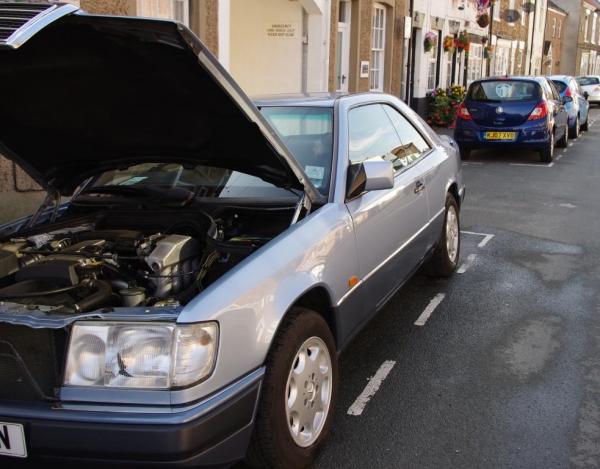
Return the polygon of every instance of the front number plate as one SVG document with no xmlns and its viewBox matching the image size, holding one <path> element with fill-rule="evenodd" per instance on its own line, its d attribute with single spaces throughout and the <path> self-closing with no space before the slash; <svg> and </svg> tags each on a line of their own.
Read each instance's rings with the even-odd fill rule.
<svg viewBox="0 0 600 469">
<path fill-rule="evenodd" d="M 484 138 L 487 140 L 515 140 L 516 136 L 516 132 L 485 132 Z"/>
<path fill-rule="evenodd" d="M 0 422 L 0 455 L 18 457 L 23 458 L 27 457 L 27 451 L 25 441 L 25 436 L 23 426 L 19 424 L 7 423 Z"/>
</svg>

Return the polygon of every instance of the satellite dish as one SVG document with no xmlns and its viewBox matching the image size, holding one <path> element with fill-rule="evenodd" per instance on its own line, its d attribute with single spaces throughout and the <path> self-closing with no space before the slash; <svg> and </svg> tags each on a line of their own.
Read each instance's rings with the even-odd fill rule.
<svg viewBox="0 0 600 469">
<path fill-rule="evenodd" d="M 534 11 L 535 9 L 535 4 L 532 2 L 527 2 L 523 4 L 522 7 L 523 12 L 528 13 L 530 13 Z"/>
<path fill-rule="evenodd" d="M 509 23 L 515 23 L 519 21 L 521 17 L 521 15 L 518 11 L 513 9 L 509 9 L 504 12 L 503 17 L 504 20 Z"/>
</svg>

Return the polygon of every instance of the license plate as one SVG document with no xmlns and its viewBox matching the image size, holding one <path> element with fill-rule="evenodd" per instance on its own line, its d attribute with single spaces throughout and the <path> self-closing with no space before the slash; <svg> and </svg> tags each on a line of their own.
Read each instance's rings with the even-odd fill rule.
<svg viewBox="0 0 600 469">
<path fill-rule="evenodd" d="M 27 457 L 27 451 L 25 441 L 24 429 L 22 425 L 18 424 L 0 422 L 0 455 L 18 457 L 23 458 Z"/>
<path fill-rule="evenodd" d="M 515 140 L 516 136 L 516 132 L 485 132 L 484 138 L 487 140 Z"/>
</svg>

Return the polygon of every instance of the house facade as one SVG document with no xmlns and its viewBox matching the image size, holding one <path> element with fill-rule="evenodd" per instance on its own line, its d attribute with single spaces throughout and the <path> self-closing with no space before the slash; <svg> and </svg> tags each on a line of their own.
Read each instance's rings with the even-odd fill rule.
<svg viewBox="0 0 600 469">
<path fill-rule="evenodd" d="M 564 74 L 573 75 L 600 74 L 600 2 L 593 0 L 553 0 L 555 4 L 567 13 L 564 35 L 568 40 L 564 41 L 562 54 L 560 62 L 560 72 Z"/>
<path fill-rule="evenodd" d="M 567 12 L 551 1 L 549 1 L 546 19 L 544 39 L 543 56 L 542 72 L 548 75 L 559 74 L 561 70 L 561 66 L 563 42 L 565 35 L 567 16 Z"/>
</svg>

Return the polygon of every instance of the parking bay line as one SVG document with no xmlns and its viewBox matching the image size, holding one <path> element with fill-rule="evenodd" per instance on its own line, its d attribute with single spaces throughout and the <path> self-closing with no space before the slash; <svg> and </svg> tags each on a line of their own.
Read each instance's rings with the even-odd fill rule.
<svg viewBox="0 0 600 469">
<path fill-rule="evenodd" d="M 495 236 L 496 235 L 486 233 L 482 233 L 467 231 L 462 230 L 461 233 L 466 234 L 480 236 L 484 237 L 484 238 L 478 245 L 479 248 L 482 248 L 486 246 Z"/>
<path fill-rule="evenodd" d="M 445 297 L 445 293 L 438 293 L 429 303 L 421 314 L 417 319 L 413 325 L 420 326 L 424 326 L 429 318 L 435 310 L 441 303 Z"/>
<path fill-rule="evenodd" d="M 464 273 L 471 267 L 475 260 L 477 255 L 475 254 L 470 254 L 467 258 L 467 259 L 460 267 L 457 271 L 458 274 L 462 274 Z"/>
<path fill-rule="evenodd" d="M 388 360 L 381 365 L 375 374 L 369 381 L 369 382 L 365 387 L 362 392 L 348 409 L 347 415 L 360 416 L 369 402 L 379 389 L 384 380 L 385 380 L 396 363 L 395 361 Z"/>
<path fill-rule="evenodd" d="M 524 166 L 542 168 L 550 168 L 554 166 L 554 163 L 544 164 L 536 164 L 518 163 L 510 163 L 510 165 L 517 166 Z"/>
</svg>

